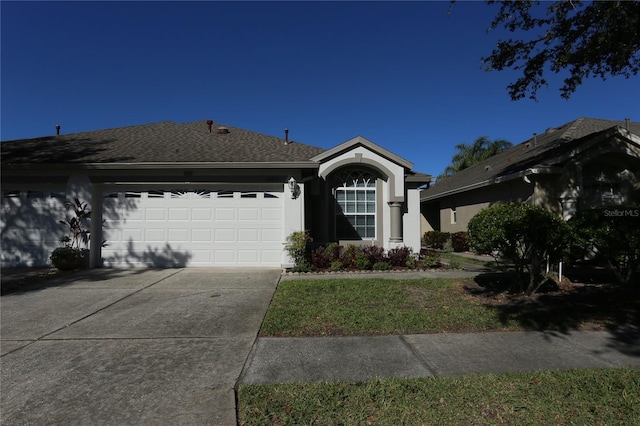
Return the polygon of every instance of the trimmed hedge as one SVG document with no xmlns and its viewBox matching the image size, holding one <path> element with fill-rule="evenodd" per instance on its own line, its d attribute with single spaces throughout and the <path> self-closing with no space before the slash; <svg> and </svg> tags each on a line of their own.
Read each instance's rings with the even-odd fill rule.
<svg viewBox="0 0 640 426">
<path fill-rule="evenodd" d="M 468 234 L 465 232 L 457 232 L 452 234 L 451 235 L 451 241 L 452 247 L 454 252 L 463 252 L 468 251 L 470 247 L 469 243 Z"/>
<path fill-rule="evenodd" d="M 385 270 L 395 268 L 413 268 L 419 265 L 423 265 L 421 256 L 415 255 L 410 247 L 400 247 L 394 248 L 386 252 L 382 247 L 374 246 L 369 246 L 359 247 L 351 244 L 346 246 L 341 246 L 337 243 L 331 243 L 327 246 L 322 246 L 318 247 L 311 253 L 309 262 L 312 270 L 316 271 L 329 270 Z M 439 266 L 432 256 L 427 263 L 432 267 Z"/>
<path fill-rule="evenodd" d="M 426 247 L 437 249 L 443 249 L 446 243 L 450 238 L 451 234 L 447 232 L 433 231 L 429 231 L 424 234 L 423 239 Z"/>
</svg>

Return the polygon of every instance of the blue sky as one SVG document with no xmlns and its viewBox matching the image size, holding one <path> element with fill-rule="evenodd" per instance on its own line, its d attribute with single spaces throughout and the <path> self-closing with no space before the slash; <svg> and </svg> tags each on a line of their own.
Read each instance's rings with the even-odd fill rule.
<svg viewBox="0 0 640 426">
<path fill-rule="evenodd" d="M 211 119 L 232 126 L 283 137 L 286 127 L 292 140 L 328 149 L 359 134 L 414 163 L 414 170 L 437 175 L 446 167 L 455 151 L 454 145 L 485 135 L 519 143 L 534 133 L 582 117 L 640 121 L 640 84 L 637 76 L 632 79 L 587 80 L 567 102 L 558 93 L 560 77 L 551 79 L 552 86 L 539 92 L 538 103 L 527 99 L 511 102 L 505 87 L 518 76 L 512 71 L 484 72 L 479 59 L 491 53 L 500 32 L 485 33 L 497 8 L 478 2 L 457 2 L 448 17 L 449 1 L 413 2 L 1 2 L 1 140 L 10 140 L 55 134 L 56 123 L 67 133 L 165 121 L 186 122 Z"/>
</svg>

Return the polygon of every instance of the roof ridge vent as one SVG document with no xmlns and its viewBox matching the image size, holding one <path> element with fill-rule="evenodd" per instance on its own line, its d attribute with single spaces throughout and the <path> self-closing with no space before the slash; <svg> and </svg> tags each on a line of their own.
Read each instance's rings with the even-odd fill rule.
<svg viewBox="0 0 640 426">
<path fill-rule="evenodd" d="M 230 132 L 228 128 L 224 126 L 221 126 L 217 128 L 216 131 L 217 134 L 226 134 L 230 133 Z"/>
</svg>

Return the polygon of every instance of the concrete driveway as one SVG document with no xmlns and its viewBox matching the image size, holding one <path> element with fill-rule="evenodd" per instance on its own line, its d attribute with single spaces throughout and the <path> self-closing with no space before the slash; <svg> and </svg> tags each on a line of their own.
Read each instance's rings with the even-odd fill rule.
<svg viewBox="0 0 640 426">
<path fill-rule="evenodd" d="M 203 424 L 236 425 L 236 413 L 234 388 L 276 287 L 280 272 L 276 269 L 252 269 L 193 268 L 156 270 L 150 269 L 126 270 L 100 269 L 85 271 L 1 297 L 1 424 L 6 425 L 29 424 L 198 425 Z"/>
</svg>

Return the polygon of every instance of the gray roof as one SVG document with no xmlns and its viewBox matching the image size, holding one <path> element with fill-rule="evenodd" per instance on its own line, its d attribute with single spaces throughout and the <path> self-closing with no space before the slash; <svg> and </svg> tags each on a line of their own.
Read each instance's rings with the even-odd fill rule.
<svg viewBox="0 0 640 426">
<path fill-rule="evenodd" d="M 180 124 L 169 121 L 150 124 L 20 140 L 7 141 L 0 143 L 2 165 L 117 163 L 133 164 L 150 163 L 273 163 L 311 162 L 311 158 L 325 151 L 324 149 L 295 142 L 285 143 L 285 139 L 266 135 L 214 122 L 210 133 L 205 119 L 195 122 Z M 230 131 L 226 134 L 217 134 L 217 127 L 225 127 Z"/>
<path fill-rule="evenodd" d="M 436 199 L 443 196 L 464 191 L 495 182 L 506 176 L 513 175 L 533 167 L 541 167 L 555 165 L 561 156 L 586 141 L 588 136 L 608 130 L 617 126 L 622 128 L 626 128 L 626 123 L 621 121 L 587 118 L 580 118 L 555 128 L 549 128 L 545 131 L 486 160 L 454 174 L 439 181 L 431 187 L 421 192 L 421 200 L 426 201 Z M 640 135 L 640 122 L 629 122 L 629 130 L 636 135 Z"/>
</svg>

